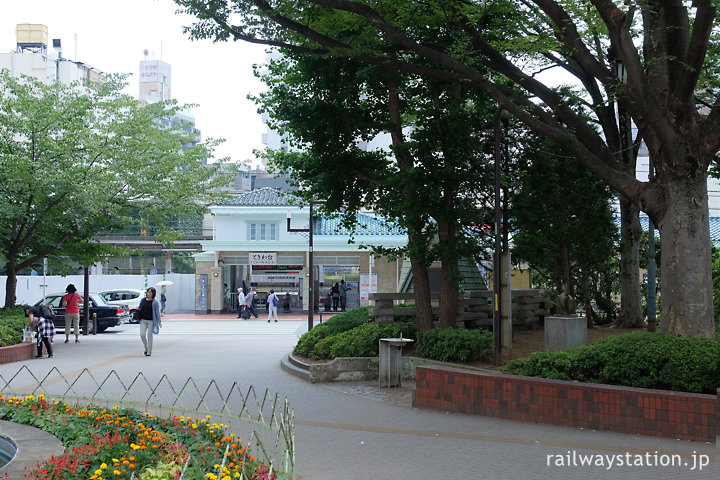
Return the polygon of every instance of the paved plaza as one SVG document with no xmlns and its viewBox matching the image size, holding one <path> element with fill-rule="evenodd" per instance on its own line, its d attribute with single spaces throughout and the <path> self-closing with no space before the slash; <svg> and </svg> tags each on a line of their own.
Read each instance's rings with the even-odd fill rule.
<svg viewBox="0 0 720 480">
<path fill-rule="evenodd" d="M 283 371 L 279 365 L 308 327 L 303 315 L 281 315 L 281 322 L 268 324 L 262 314 L 259 320 L 243 321 L 229 315 L 200 316 L 176 314 L 166 316 L 151 357 L 144 357 L 137 325 L 124 325 L 95 336 L 82 336 L 80 344 L 64 344 L 64 334 L 55 336 L 55 357 L 0 365 L 0 374 L 6 377 L 25 364 L 39 377 L 56 367 L 67 379 L 87 368 L 99 377 L 114 370 L 122 378 L 131 378 L 142 372 L 149 377 L 160 378 L 163 374 L 180 383 L 189 377 L 206 382 L 213 378 L 221 387 L 235 382 L 261 389 L 267 388 L 287 398 L 294 411 L 297 478 L 304 480 L 327 480 L 410 479 L 414 480 L 479 479 L 720 479 L 720 452 L 715 445 L 659 438 L 583 430 L 416 409 L 412 407 L 412 384 L 390 390 L 379 388 L 373 382 L 312 384 Z M 592 466 L 579 466 L 582 461 L 592 461 Z"/>
</svg>

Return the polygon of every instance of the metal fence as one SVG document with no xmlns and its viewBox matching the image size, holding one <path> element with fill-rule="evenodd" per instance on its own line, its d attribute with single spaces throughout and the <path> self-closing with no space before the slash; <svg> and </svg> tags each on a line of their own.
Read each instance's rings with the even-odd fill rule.
<svg viewBox="0 0 720 480">
<path fill-rule="evenodd" d="M 101 378 L 97 378 L 87 369 L 71 372 L 67 377 L 55 367 L 42 376 L 37 375 L 25 365 L 11 376 L 0 374 L 0 391 L 4 395 L 15 395 L 19 396 L 44 394 L 47 398 L 108 407 L 117 406 L 137 409 L 159 417 L 167 414 L 203 417 L 210 414 L 216 423 L 218 419 L 229 426 L 229 430 L 242 440 L 255 457 L 270 466 L 279 480 L 295 480 L 295 456 L 293 426 L 294 415 L 286 399 L 265 389 L 263 393 L 250 386 L 244 390 L 235 382 L 229 387 L 222 386 L 214 380 L 202 385 L 190 377 L 180 384 L 172 382 L 164 373 L 155 379 L 149 374 L 140 372 L 132 378 L 122 378 L 114 369 Z"/>
</svg>

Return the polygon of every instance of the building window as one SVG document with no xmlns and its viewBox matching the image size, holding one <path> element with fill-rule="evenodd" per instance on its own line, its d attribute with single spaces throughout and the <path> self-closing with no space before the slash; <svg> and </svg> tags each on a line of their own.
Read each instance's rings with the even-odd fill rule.
<svg viewBox="0 0 720 480">
<path fill-rule="evenodd" d="M 248 223 L 248 240 L 271 241 L 277 241 L 279 229 L 277 223 Z"/>
</svg>

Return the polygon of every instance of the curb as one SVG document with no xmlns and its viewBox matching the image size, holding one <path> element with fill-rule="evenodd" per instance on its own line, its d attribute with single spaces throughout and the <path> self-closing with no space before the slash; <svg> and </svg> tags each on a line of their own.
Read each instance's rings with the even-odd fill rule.
<svg viewBox="0 0 720 480">
<path fill-rule="evenodd" d="M 0 469 L 0 476 L 5 475 L 9 478 L 22 478 L 39 464 L 48 460 L 53 456 L 57 457 L 64 454 L 64 447 L 58 438 L 40 429 L 6 421 L 0 421 L 1 436 L 11 442 L 18 449 L 12 459 Z"/>
</svg>

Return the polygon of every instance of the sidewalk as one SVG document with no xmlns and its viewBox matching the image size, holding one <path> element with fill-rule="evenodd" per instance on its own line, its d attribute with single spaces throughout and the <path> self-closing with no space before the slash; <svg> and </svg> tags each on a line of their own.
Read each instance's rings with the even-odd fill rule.
<svg viewBox="0 0 720 480">
<path fill-rule="evenodd" d="M 190 377 L 206 381 L 214 379 L 221 390 L 235 382 L 277 392 L 287 399 L 294 410 L 297 478 L 301 480 L 325 480 L 410 479 L 414 480 L 543 479 L 633 480 L 720 479 L 719 453 L 715 445 L 542 425 L 416 409 L 411 406 L 412 388 L 381 389 L 372 382 L 354 383 L 310 384 L 283 371 L 279 366 L 305 330 L 307 317 L 302 315 L 282 315 L 279 323 L 266 324 L 266 317 L 245 321 L 226 314 L 214 319 L 204 316 L 169 314 L 164 317 L 163 329 L 156 339 L 152 357 L 144 357 L 135 325 L 125 325 L 101 335 L 82 337 L 80 344 L 55 342 L 55 358 L 0 365 L 0 375 L 11 375 L 24 362 L 41 378 L 54 367 L 70 378 L 84 366 L 100 377 L 114 371 L 124 379 L 132 379 L 140 372 L 157 379 L 163 375 L 180 382 Z M 673 466 L 647 465 L 622 466 L 617 463 L 620 457 L 647 460 L 678 458 L 684 464 Z M 576 466 L 578 455 L 593 455 L 594 466 Z M 699 472 L 696 464 L 701 454 L 711 463 Z M 608 458 L 615 459 L 608 469 Z"/>
</svg>

